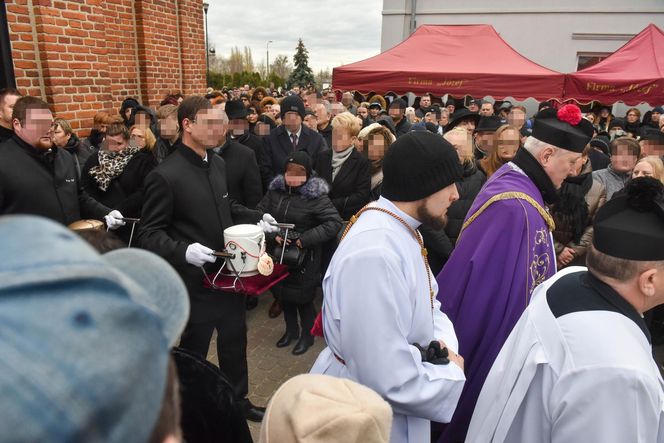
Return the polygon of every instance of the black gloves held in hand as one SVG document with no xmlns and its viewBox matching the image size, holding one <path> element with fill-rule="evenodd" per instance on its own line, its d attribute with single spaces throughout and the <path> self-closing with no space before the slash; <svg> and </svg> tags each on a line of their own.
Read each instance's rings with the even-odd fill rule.
<svg viewBox="0 0 664 443">
<path fill-rule="evenodd" d="M 448 357 L 450 353 L 446 347 L 441 349 L 440 342 L 436 341 L 431 341 L 427 349 L 423 349 L 421 345 L 417 343 L 413 344 L 421 353 L 423 362 L 428 362 L 435 365 L 447 365 L 450 361 Z"/>
</svg>

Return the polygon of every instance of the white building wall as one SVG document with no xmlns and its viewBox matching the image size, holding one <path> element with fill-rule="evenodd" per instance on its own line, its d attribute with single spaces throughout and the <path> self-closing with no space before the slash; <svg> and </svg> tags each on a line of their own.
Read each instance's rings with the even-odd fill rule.
<svg viewBox="0 0 664 443">
<path fill-rule="evenodd" d="M 577 71 L 577 53 L 609 53 L 615 51 L 651 22 L 664 29 L 664 0 L 564 0 L 548 1 L 538 0 L 522 1 L 468 0 L 455 2 L 436 0 L 417 0 L 416 25 L 431 24 L 491 24 L 506 42 L 527 58 L 548 68 L 564 73 Z M 391 48 L 409 36 L 412 0 L 384 0 L 381 42 L 381 52 Z"/>
</svg>

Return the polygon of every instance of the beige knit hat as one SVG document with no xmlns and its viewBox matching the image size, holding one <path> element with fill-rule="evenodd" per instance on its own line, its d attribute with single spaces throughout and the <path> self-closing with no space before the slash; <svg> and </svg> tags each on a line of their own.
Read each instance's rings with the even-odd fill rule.
<svg viewBox="0 0 664 443">
<path fill-rule="evenodd" d="M 259 443 L 352 443 L 356 442 L 369 443 L 389 443 L 392 420 L 392 410 L 388 403 L 372 390 L 351 380 L 316 374 L 303 374 L 295 377 L 285 382 L 276 392 L 269 403 L 261 428 Z"/>
</svg>

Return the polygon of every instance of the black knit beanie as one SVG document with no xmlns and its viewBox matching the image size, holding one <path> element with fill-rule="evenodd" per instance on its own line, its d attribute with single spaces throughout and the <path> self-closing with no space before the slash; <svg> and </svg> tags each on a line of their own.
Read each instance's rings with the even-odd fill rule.
<svg viewBox="0 0 664 443">
<path fill-rule="evenodd" d="M 294 112 L 298 113 L 303 120 L 305 116 L 305 108 L 303 100 L 299 96 L 295 95 L 290 95 L 282 100 L 280 104 L 281 110 L 281 119 L 285 118 L 285 114 L 288 112 Z"/>
<path fill-rule="evenodd" d="M 456 151 L 450 143 L 440 136 L 429 132 L 419 131 L 408 133 L 399 138 L 388 148 L 383 161 L 383 171 L 382 196 L 393 201 L 414 201 L 423 199 L 437 192 L 462 178 L 463 170 Z"/>
<path fill-rule="evenodd" d="M 289 155 L 285 163 L 284 174 L 289 164 L 296 164 L 300 165 L 304 167 L 306 171 L 306 175 L 307 179 L 311 177 L 312 173 L 312 161 L 310 156 L 304 151 L 295 151 Z"/>
</svg>

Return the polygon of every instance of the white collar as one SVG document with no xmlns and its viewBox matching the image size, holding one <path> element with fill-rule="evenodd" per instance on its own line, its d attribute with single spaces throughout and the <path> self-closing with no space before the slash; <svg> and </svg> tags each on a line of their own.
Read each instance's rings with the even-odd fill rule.
<svg viewBox="0 0 664 443">
<path fill-rule="evenodd" d="M 421 225 L 421 222 L 407 214 L 400 209 L 391 201 L 387 199 L 382 196 L 380 196 L 378 200 L 375 202 L 376 206 L 381 207 L 390 211 L 394 213 L 404 220 L 411 228 L 416 229 Z"/>
<path fill-rule="evenodd" d="M 302 125 L 300 125 L 300 127 L 297 133 L 294 133 L 290 132 L 287 128 L 286 130 L 289 137 L 290 138 L 292 139 L 292 134 L 295 134 L 297 138 L 298 142 L 299 141 L 302 130 Z"/>
<path fill-rule="evenodd" d="M 208 155 L 207 150 L 205 156 L 202 160 L 207 163 L 208 161 Z"/>
</svg>

